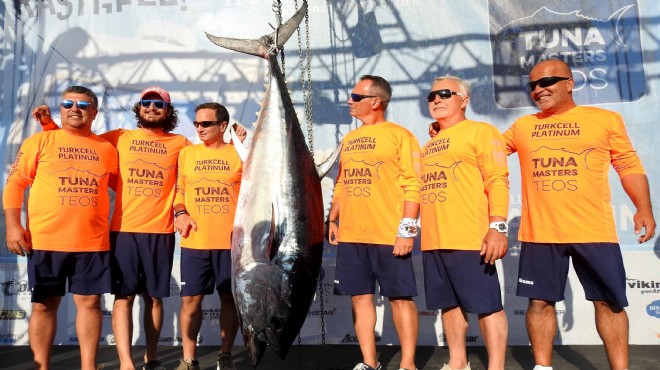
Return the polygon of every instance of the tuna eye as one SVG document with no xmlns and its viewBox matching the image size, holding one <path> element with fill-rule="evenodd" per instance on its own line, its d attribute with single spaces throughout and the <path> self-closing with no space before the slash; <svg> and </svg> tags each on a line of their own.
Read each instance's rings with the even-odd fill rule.
<svg viewBox="0 0 660 370">
<path fill-rule="evenodd" d="M 275 328 L 275 329 L 279 329 L 283 327 L 284 325 L 284 323 L 282 319 L 278 318 L 272 318 L 271 322 Z"/>
</svg>

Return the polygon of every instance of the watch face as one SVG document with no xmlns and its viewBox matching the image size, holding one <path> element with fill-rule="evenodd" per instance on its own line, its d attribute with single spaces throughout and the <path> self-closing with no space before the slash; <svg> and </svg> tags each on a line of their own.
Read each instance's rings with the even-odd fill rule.
<svg viewBox="0 0 660 370">
<path fill-rule="evenodd" d="M 407 226 L 406 228 L 407 232 L 411 234 L 415 234 L 417 231 L 417 227 L 415 226 Z"/>
<path fill-rule="evenodd" d="M 506 225 L 505 223 L 502 223 L 498 224 L 498 230 L 503 231 L 507 230 L 506 229 Z"/>
</svg>

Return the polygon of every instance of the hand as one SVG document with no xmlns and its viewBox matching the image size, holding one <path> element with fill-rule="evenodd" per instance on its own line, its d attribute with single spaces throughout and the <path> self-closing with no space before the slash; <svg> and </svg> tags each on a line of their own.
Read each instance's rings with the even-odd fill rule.
<svg viewBox="0 0 660 370">
<path fill-rule="evenodd" d="M 483 256 L 485 263 L 494 264 L 496 260 L 502 258 L 506 255 L 507 251 L 507 239 L 505 234 L 497 231 L 493 229 L 489 229 L 482 243 L 482 247 L 480 253 L 481 256 Z"/>
<path fill-rule="evenodd" d="M 37 120 L 42 126 L 53 122 L 51 115 L 50 108 L 46 105 L 41 105 L 36 108 L 32 111 L 32 115 L 36 121 Z"/>
<path fill-rule="evenodd" d="M 412 252 L 414 242 L 414 238 L 407 238 L 397 237 L 394 244 L 393 255 L 397 257 L 402 257 L 407 255 Z"/>
<path fill-rule="evenodd" d="M 634 232 L 636 235 L 640 235 L 638 239 L 638 243 L 643 243 L 649 240 L 654 237 L 656 225 L 652 211 L 648 210 L 640 211 L 638 210 L 635 214 L 633 218 L 634 224 Z M 644 234 L 641 234 L 643 228 L 644 230 Z"/>
<path fill-rule="evenodd" d="M 245 139 L 247 135 L 247 131 L 246 128 L 241 125 L 237 124 L 239 123 L 234 123 L 233 126 L 233 128 L 240 141 L 243 142 Z"/>
<path fill-rule="evenodd" d="M 197 227 L 196 223 L 193 218 L 189 215 L 184 213 L 176 217 L 174 222 L 176 230 L 180 233 L 181 237 L 186 238 L 189 236 L 191 230 L 197 231 Z"/>
<path fill-rule="evenodd" d="M 439 133 L 440 129 L 440 127 L 438 123 L 436 122 L 431 122 L 429 125 L 429 130 L 428 128 L 429 135 L 432 139 L 433 138 Z"/>
<path fill-rule="evenodd" d="M 337 237 L 338 233 L 338 225 L 334 222 L 329 222 L 327 223 L 328 227 L 328 240 L 329 244 L 334 245 L 338 245 L 338 241 Z"/>
<path fill-rule="evenodd" d="M 8 250 L 11 252 L 18 255 L 23 256 L 30 253 L 32 249 L 31 244 L 31 238 L 30 234 L 22 225 L 18 224 L 19 225 L 7 225 L 6 234 L 6 241 Z"/>
</svg>

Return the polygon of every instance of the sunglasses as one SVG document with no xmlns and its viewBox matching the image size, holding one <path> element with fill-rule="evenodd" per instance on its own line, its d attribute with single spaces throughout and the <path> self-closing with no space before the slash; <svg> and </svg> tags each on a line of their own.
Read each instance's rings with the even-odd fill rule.
<svg viewBox="0 0 660 370">
<path fill-rule="evenodd" d="M 194 121 L 193 123 L 196 129 L 197 128 L 200 126 L 204 128 L 208 128 L 212 126 L 218 125 L 222 122 L 218 121 Z"/>
<path fill-rule="evenodd" d="M 545 88 L 554 85 L 560 81 L 572 79 L 569 77 L 547 76 L 549 77 L 543 77 L 534 81 L 529 81 L 529 86 L 530 92 L 532 92 L 536 89 L 537 85 L 541 87 L 541 88 Z"/>
<path fill-rule="evenodd" d="M 367 95 L 358 94 L 354 93 L 351 93 L 350 96 L 352 101 L 355 102 L 359 102 L 364 99 L 367 98 L 377 98 L 377 96 Z"/>
<path fill-rule="evenodd" d="M 167 102 L 163 100 L 145 99 L 140 100 L 141 107 L 149 108 L 153 102 L 155 108 L 159 109 L 163 109 L 167 106 Z"/>
<path fill-rule="evenodd" d="M 93 107 L 93 104 L 89 102 L 85 101 L 75 101 L 67 99 L 68 100 L 62 100 L 60 103 L 61 106 L 66 109 L 71 109 L 74 105 L 75 104 L 79 109 L 84 110 L 91 106 Z"/>
<path fill-rule="evenodd" d="M 428 102 L 433 102 L 437 96 L 444 100 L 448 99 L 452 97 L 452 95 L 465 96 L 465 94 L 464 94 L 446 89 L 442 89 L 438 90 L 432 91 L 428 94 L 427 99 Z"/>
</svg>

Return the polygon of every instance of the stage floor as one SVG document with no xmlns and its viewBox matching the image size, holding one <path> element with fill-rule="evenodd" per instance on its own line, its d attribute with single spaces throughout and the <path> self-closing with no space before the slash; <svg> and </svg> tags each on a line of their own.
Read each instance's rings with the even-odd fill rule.
<svg viewBox="0 0 660 370">
<path fill-rule="evenodd" d="M 309 346 L 293 346 L 285 361 L 281 360 L 269 349 L 257 369 L 264 370 L 298 369 L 303 370 L 349 370 L 360 360 L 359 349 L 356 345 L 341 345 Z M 603 346 L 556 346 L 553 356 L 555 370 L 596 370 L 609 369 Z M 25 370 L 32 369 L 30 347 L 22 346 L 0 346 L 0 368 L 7 370 Z M 660 370 L 660 349 L 656 346 L 630 346 L 630 369 L 641 370 Z M 443 347 L 419 346 L 416 358 L 419 369 L 439 369 L 448 359 L 447 349 Z M 79 368 L 79 355 L 77 346 L 54 346 L 51 370 L 67 370 Z M 506 370 L 531 370 L 534 365 L 530 347 L 522 346 L 514 346 L 507 349 Z M 385 369 L 394 370 L 398 369 L 400 355 L 399 346 L 378 346 L 379 358 Z M 159 347 L 160 360 L 168 370 L 175 369 L 181 356 L 181 347 Z M 218 347 L 198 347 L 198 359 L 203 370 L 214 370 Z M 97 362 L 105 364 L 104 370 L 119 369 L 115 348 L 111 346 L 101 346 Z M 486 352 L 484 347 L 468 347 L 468 356 L 473 370 L 484 370 L 486 361 Z M 234 361 L 238 369 L 245 370 L 252 369 L 244 347 L 234 347 Z M 144 347 L 136 345 L 134 352 L 135 365 L 141 370 L 142 361 L 138 359 L 143 355 Z"/>
</svg>

